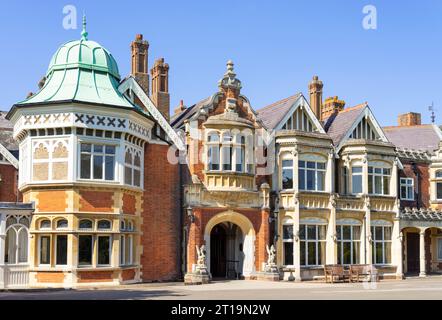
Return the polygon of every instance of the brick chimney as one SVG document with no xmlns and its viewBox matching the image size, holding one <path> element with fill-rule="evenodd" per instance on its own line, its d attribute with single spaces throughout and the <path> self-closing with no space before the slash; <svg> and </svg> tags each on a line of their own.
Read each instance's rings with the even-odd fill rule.
<svg viewBox="0 0 442 320">
<path fill-rule="evenodd" d="M 343 110 L 345 106 L 345 101 L 341 100 L 336 96 L 332 97 L 330 97 L 326 99 L 322 107 L 321 115 L 320 119 L 321 121 L 326 119 L 335 114 Z"/>
<path fill-rule="evenodd" d="M 131 44 L 132 63 L 131 64 L 131 73 L 143 89 L 148 96 L 149 94 L 149 85 L 148 62 L 148 53 L 149 43 L 145 40 L 143 40 L 143 34 L 137 34 L 135 40 Z"/>
<path fill-rule="evenodd" d="M 314 76 L 312 81 L 309 84 L 310 105 L 317 118 L 320 119 L 321 117 L 321 112 L 323 91 L 323 85 L 322 81 L 319 80 L 318 76 Z"/>
<path fill-rule="evenodd" d="M 168 89 L 168 79 L 169 65 L 164 62 L 164 57 L 156 60 L 152 69 L 151 68 L 152 86 L 152 90 L 151 99 L 157 108 L 163 115 L 168 122 L 170 118 L 170 97 Z"/>
<path fill-rule="evenodd" d="M 174 114 L 178 114 L 184 111 L 185 109 L 186 111 L 186 106 L 184 105 L 184 101 L 182 100 L 180 100 L 180 104 L 176 109 L 175 107 Z"/>
<path fill-rule="evenodd" d="M 398 125 L 401 126 L 412 126 L 421 125 L 421 115 L 422 114 L 418 113 L 408 112 L 410 113 L 399 115 L 398 118 Z"/>
</svg>

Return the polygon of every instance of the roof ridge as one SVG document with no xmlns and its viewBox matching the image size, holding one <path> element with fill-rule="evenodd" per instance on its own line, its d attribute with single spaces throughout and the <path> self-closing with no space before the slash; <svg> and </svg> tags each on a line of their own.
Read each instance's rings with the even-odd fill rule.
<svg viewBox="0 0 442 320">
<path fill-rule="evenodd" d="M 257 113 L 259 113 L 265 109 L 267 109 L 273 107 L 277 105 L 285 102 L 296 97 L 300 96 L 301 94 L 301 92 L 298 92 L 298 93 L 288 97 L 275 102 L 260 109 L 256 110 Z"/>
<path fill-rule="evenodd" d="M 420 124 L 422 125 L 417 125 L 399 126 L 388 126 L 382 127 L 382 129 L 387 130 L 397 129 L 408 128 L 428 127 L 433 127 L 433 124 Z"/>
<path fill-rule="evenodd" d="M 366 102 L 359 104 L 352 107 L 346 108 L 339 112 L 339 114 L 351 111 L 358 109 L 362 107 L 364 107 L 368 106 L 368 103 Z"/>
</svg>

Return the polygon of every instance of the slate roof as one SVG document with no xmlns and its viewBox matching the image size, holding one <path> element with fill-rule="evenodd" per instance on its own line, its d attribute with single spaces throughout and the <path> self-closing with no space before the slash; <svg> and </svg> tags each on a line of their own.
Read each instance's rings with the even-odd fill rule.
<svg viewBox="0 0 442 320">
<path fill-rule="evenodd" d="M 366 103 L 349 108 L 345 109 L 334 116 L 324 120 L 324 125 L 326 133 L 331 137 L 335 146 L 338 146 L 356 120 L 361 114 L 364 110 L 367 105 Z"/>
<path fill-rule="evenodd" d="M 439 148 L 439 142 L 441 141 L 440 130 L 436 125 L 430 125 L 404 126 L 400 126 L 384 127 L 383 130 L 389 141 L 394 144 L 397 148 L 427 151 L 432 152 Z"/>
<path fill-rule="evenodd" d="M 14 139 L 13 138 L 13 125 L 10 121 L 5 118 L 7 113 L 7 112 L 0 111 L 0 143 L 10 151 L 14 154 L 14 156 L 18 157 L 18 145 Z"/>
<path fill-rule="evenodd" d="M 172 115 L 171 122 L 171 126 L 175 129 L 181 128 L 183 125 L 185 120 L 189 119 L 191 117 L 203 107 L 211 98 L 212 97 L 208 97 L 195 104 L 190 107 L 186 108 L 185 110 L 180 113 L 173 116 Z"/>
<path fill-rule="evenodd" d="M 256 111 L 258 119 L 261 120 L 264 125 L 267 129 L 273 129 L 277 126 L 287 113 L 293 105 L 302 95 L 302 92 L 279 101 L 260 109 Z"/>
</svg>

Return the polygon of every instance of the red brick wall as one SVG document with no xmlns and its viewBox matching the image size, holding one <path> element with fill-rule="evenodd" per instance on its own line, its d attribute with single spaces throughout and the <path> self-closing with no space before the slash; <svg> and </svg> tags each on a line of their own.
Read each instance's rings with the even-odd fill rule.
<svg viewBox="0 0 442 320">
<path fill-rule="evenodd" d="M 188 271 L 192 270 L 192 264 L 196 264 L 197 260 L 195 245 L 200 246 L 204 244 L 204 232 L 207 224 L 212 218 L 218 214 L 226 211 L 226 208 L 194 208 L 195 221 L 192 225 L 188 220 L 189 232 L 187 242 L 187 269 Z M 269 225 L 268 221 L 269 213 L 266 211 L 258 209 L 231 209 L 234 211 L 243 215 L 251 221 L 256 235 L 255 246 L 255 268 L 259 272 L 263 261 L 266 262 L 267 258 L 266 245 L 269 244 Z M 206 248 L 208 251 L 210 248 Z"/>
<path fill-rule="evenodd" d="M 63 190 L 64 191 L 56 190 L 49 190 L 45 191 L 39 191 L 37 195 L 38 204 L 36 209 L 40 212 L 64 212 L 67 207 L 67 193 Z"/>
<path fill-rule="evenodd" d="M 123 210 L 124 214 L 135 214 L 136 212 L 136 199 L 134 195 L 124 194 L 123 197 Z"/>
<path fill-rule="evenodd" d="M 78 272 L 78 276 L 79 278 L 78 282 L 80 283 L 93 282 L 112 282 L 113 280 L 113 271 L 87 271 L 83 272 Z"/>
<path fill-rule="evenodd" d="M 426 163 L 417 163 L 416 169 L 419 176 L 419 180 L 414 172 L 413 165 L 411 161 L 401 159 L 405 169 L 400 172 L 400 177 L 405 178 L 414 178 L 415 191 L 418 195 L 418 198 L 413 201 L 407 201 L 401 200 L 401 207 L 411 207 L 409 208 L 417 207 L 421 207 L 428 208 L 430 205 L 429 172 L 429 165 Z M 399 197 L 400 195 L 400 188 L 399 190 Z"/>
<path fill-rule="evenodd" d="M 0 164 L 0 174 L 1 178 L 0 187 L 0 202 L 22 202 L 22 195 L 18 191 L 18 172 L 14 166 L 5 164 Z"/>
<path fill-rule="evenodd" d="M 114 193 L 112 192 L 88 191 L 81 190 L 80 193 L 80 211 L 87 212 L 112 212 L 114 203 L 113 197 Z"/>
<path fill-rule="evenodd" d="M 178 279 L 180 275 L 180 198 L 179 165 L 173 165 L 168 162 L 167 157 L 169 146 L 149 144 L 145 147 L 144 169 L 144 190 L 142 215 L 143 221 L 141 228 L 143 233 L 141 239 L 143 247 L 143 252 L 141 257 L 142 277 L 143 281 L 164 281 Z"/>
</svg>

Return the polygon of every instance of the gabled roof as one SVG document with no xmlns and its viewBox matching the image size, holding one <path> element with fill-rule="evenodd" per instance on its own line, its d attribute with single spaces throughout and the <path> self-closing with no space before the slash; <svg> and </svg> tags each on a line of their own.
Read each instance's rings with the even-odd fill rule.
<svg viewBox="0 0 442 320">
<path fill-rule="evenodd" d="M 356 121 L 364 111 L 367 104 L 365 103 L 349 108 L 345 109 L 333 116 L 329 118 L 324 120 L 324 126 L 327 133 L 332 139 L 335 146 L 339 145 Z"/>
<path fill-rule="evenodd" d="M 196 113 L 205 105 L 209 102 L 212 97 L 208 97 L 191 106 L 182 111 L 181 113 L 174 115 L 171 120 L 171 126 L 176 129 L 178 129 L 182 127 L 185 121 L 186 120 L 190 118 Z"/>
<path fill-rule="evenodd" d="M 267 129 L 275 129 L 282 120 L 287 114 L 293 105 L 302 95 L 300 92 L 294 95 L 276 102 L 258 110 L 257 111 L 257 115 Z"/>
<path fill-rule="evenodd" d="M 141 87 L 134 77 L 130 76 L 123 81 L 120 85 L 118 89 L 122 95 L 130 89 L 140 100 L 147 110 L 148 111 L 141 111 L 148 116 L 151 116 L 166 133 L 170 140 L 174 143 L 178 150 L 183 151 L 185 150 L 185 146 L 183 141 L 173 129 L 145 92 Z"/>
<path fill-rule="evenodd" d="M 428 124 L 430 125 L 402 126 L 398 126 L 384 127 L 383 130 L 390 142 L 394 144 L 397 148 L 402 149 L 406 149 L 427 151 L 432 152 L 439 148 L 439 143 L 442 139 L 442 133 L 440 129 L 435 125 Z"/>
</svg>

